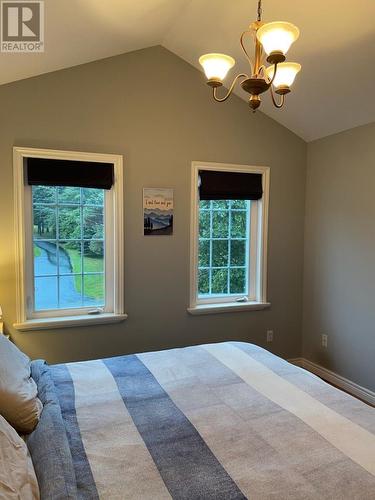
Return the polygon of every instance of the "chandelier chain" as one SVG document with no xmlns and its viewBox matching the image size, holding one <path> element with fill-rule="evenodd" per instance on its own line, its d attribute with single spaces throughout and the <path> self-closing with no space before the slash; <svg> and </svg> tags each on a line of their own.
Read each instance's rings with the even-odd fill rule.
<svg viewBox="0 0 375 500">
<path fill-rule="evenodd" d="M 257 21 L 261 21 L 262 13 L 262 0 L 258 0 L 258 4 L 257 15 L 258 13 Z"/>
</svg>

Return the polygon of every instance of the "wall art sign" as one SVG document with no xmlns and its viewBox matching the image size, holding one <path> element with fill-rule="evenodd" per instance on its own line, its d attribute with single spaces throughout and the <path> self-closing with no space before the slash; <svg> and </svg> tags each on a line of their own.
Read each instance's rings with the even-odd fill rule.
<svg viewBox="0 0 375 500">
<path fill-rule="evenodd" d="M 169 188 L 143 188 L 143 195 L 144 227 L 144 235 L 173 235 L 173 212 L 174 208 L 173 193 L 173 189 Z"/>
</svg>

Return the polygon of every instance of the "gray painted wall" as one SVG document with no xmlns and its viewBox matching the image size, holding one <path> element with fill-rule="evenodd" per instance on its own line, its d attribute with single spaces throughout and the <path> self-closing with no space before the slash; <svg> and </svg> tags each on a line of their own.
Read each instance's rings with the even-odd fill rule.
<svg viewBox="0 0 375 500">
<path fill-rule="evenodd" d="M 303 345 L 303 356 L 314 361 L 371 390 L 375 390 L 375 183 L 375 123 L 312 142 L 308 145 L 305 246 Z M 323 333 L 328 335 L 328 349 L 321 348 L 321 337 Z"/>
<path fill-rule="evenodd" d="M 251 114 L 245 102 L 236 97 L 221 105 L 213 102 L 202 75 L 188 64 L 161 47 L 147 49 L 52 73 L 0 87 L 1 131 L 0 137 L 1 181 L 0 207 L 2 235 L 0 250 L 0 303 L 3 307 L 6 323 L 16 343 L 32 357 L 44 357 L 50 362 L 84 359 L 230 339 L 248 340 L 264 346 L 267 328 L 275 329 L 275 339 L 270 349 L 286 357 L 297 357 L 301 351 L 303 239 L 306 143 L 262 113 Z M 11 326 L 15 319 L 15 276 L 12 181 L 12 145 L 123 154 L 125 162 L 125 255 L 126 265 L 125 302 L 129 319 L 122 324 L 24 333 L 14 332 Z M 269 298 L 273 306 L 268 310 L 192 317 L 187 315 L 189 264 L 190 166 L 192 160 L 264 165 L 271 166 L 269 238 Z M 143 237 L 142 187 L 173 187 L 175 191 L 175 234 L 171 237 Z"/>
</svg>

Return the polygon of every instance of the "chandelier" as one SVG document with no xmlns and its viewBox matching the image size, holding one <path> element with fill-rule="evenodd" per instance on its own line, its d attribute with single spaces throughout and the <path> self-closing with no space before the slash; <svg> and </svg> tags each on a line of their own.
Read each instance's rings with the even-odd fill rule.
<svg viewBox="0 0 375 500">
<path fill-rule="evenodd" d="M 280 108 L 284 105 L 285 97 L 289 92 L 297 74 L 301 68 L 300 64 L 292 62 L 285 62 L 287 53 L 291 45 L 299 37 L 299 29 L 291 23 L 278 21 L 267 23 L 261 22 L 262 12 L 262 0 L 258 0 L 258 19 L 249 25 L 249 29 L 243 32 L 240 38 L 240 45 L 250 65 L 250 76 L 243 73 L 237 75 L 230 86 L 228 92 L 222 97 L 218 96 L 217 89 L 223 85 L 223 81 L 229 71 L 235 65 L 235 60 L 226 54 L 213 53 L 202 55 L 199 59 L 207 78 L 207 83 L 213 90 L 213 98 L 218 102 L 226 101 L 239 81 L 243 90 L 250 94 L 249 104 L 254 113 L 261 103 L 260 94 L 270 90 L 272 101 L 276 108 Z M 255 45 L 255 53 L 252 61 L 244 42 L 245 37 L 252 38 Z"/>
</svg>

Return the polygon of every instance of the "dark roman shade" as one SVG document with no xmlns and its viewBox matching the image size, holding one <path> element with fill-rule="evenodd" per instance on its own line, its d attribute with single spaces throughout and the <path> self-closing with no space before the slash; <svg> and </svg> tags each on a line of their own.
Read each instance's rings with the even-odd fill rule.
<svg viewBox="0 0 375 500">
<path fill-rule="evenodd" d="M 262 184 L 262 174 L 224 171 L 201 170 L 199 173 L 200 177 L 200 184 L 199 188 L 200 200 L 257 200 L 262 198 L 263 191 Z"/>
<path fill-rule="evenodd" d="M 27 158 L 27 181 L 29 185 L 66 186 L 105 189 L 110 190 L 114 181 L 114 165 L 110 163 L 54 159 L 40 158 Z"/>
</svg>

